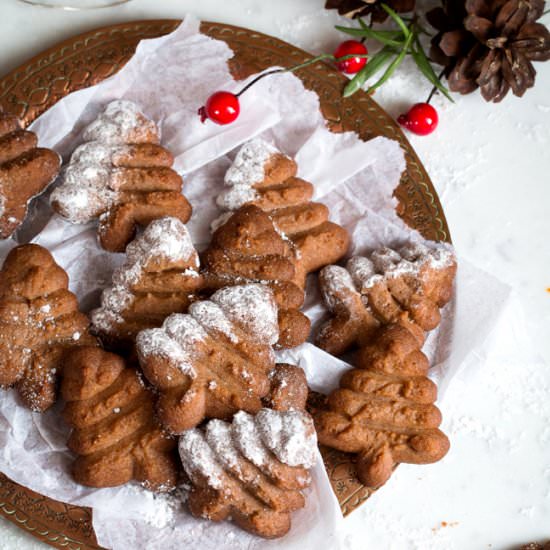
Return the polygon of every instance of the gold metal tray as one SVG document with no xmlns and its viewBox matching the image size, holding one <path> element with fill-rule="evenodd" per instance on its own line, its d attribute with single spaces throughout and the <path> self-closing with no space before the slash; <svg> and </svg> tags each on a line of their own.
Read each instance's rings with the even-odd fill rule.
<svg viewBox="0 0 550 550">
<path fill-rule="evenodd" d="M 27 125 L 63 97 L 71 92 L 97 83 L 117 72 L 132 57 L 139 40 L 158 37 L 173 31 L 179 24 L 179 20 L 153 20 L 131 22 L 106 27 L 77 36 L 47 50 L 0 79 L 0 108 L 19 116 Z M 345 99 L 341 98 L 346 79 L 328 64 L 318 63 L 296 72 L 304 85 L 318 94 L 323 115 L 333 132 L 354 131 L 364 140 L 381 135 L 397 140 L 405 152 L 407 168 L 395 193 L 399 201 L 398 214 L 411 226 L 431 240 L 450 241 L 449 230 L 436 192 L 419 159 L 396 123 L 363 91 Z M 86 550 L 99 548 L 93 531 L 91 510 L 54 501 L 17 484 L 0 473 L 0 514 L 41 540 L 57 548 Z M 235 53 L 229 66 L 233 75 L 238 80 L 273 65 L 290 66 L 311 59 L 311 55 L 281 40 L 253 31 L 224 24 L 204 22 L 200 29 L 211 37 L 225 41 Z M 322 448 L 325 465 L 344 514 L 350 513 L 370 496 L 370 491 L 357 481 L 353 462 L 347 454 Z"/>
</svg>

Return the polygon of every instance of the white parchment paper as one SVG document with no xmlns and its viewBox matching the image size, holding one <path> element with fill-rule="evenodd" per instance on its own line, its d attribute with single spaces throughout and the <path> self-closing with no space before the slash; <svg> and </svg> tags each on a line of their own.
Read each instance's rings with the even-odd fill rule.
<svg viewBox="0 0 550 550">
<path fill-rule="evenodd" d="M 364 143 L 353 133 L 333 135 L 325 127 L 316 95 L 304 89 L 300 81 L 288 73 L 265 78 L 243 95 L 239 121 L 226 127 L 200 123 L 196 113 L 207 96 L 217 89 L 238 90 L 244 84 L 233 82 L 225 62 L 233 55 L 227 45 L 198 33 L 199 21 L 189 16 L 172 35 L 141 42 L 135 55 L 119 73 L 95 87 L 73 93 L 59 102 L 33 124 L 42 145 L 52 147 L 67 158 L 79 142 L 82 128 L 93 119 L 108 101 L 122 97 L 136 101 L 160 125 L 164 142 L 176 156 L 175 166 L 185 177 L 184 192 L 192 204 L 194 213 L 187 227 L 198 249 L 208 244 L 210 222 L 220 214 L 214 200 L 223 185 L 223 175 L 239 145 L 258 134 L 298 160 L 300 176 L 316 184 L 316 199 L 330 205 L 332 219 L 348 228 L 352 237 L 352 253 L 365 252 L 384 245 L 392 245 L 422 239 L 396 216 L 392 193 L 406 164 L 398 143 L 381 137 Z M 94 528 L 100 545 L 114 549 L 141 548 L 261 549 L 275 547 L 340 549 L 339 533 L 340 511 L 320 460 L 313 472 L 314 484 L 309 491 L 306 508 L 294 514 L 292 531 L 280 541 L 263 541 L 240 530 L 227 522 L 219 524 L 191 518 L 178 498 L 158 497 L 134 484 L 117 488 L 96 490 L 76 485 L 68 474 L 71 458 L 65 444 L 69 430 L 59 420 L 60 404 L 41 416 L 20 407 L 14 391 L 3 392 L 0 402 L 0 470 L 14 480 L 38 492 L 63 501 L 92 507 Z M 433 374 L 444 390 L 469 355 L 482 347 L 508 297 L 508 287 L 460 259 L 455 299 L 444 311 L 441 327 L 431 335 L 425 348 L 434 362 Z M 69 275 L 72 287 L 85 311 L 97 305 L 100 290 L 109 283 L 112 271 L 124 256 L 105 252 L 97 244 L 95 225 L 71 225 L 50 211 L 46 195 L 34 202 L 31 216 L 14 238 L 0 244 L 0 260 L 17 243 L 32 240 L 47 247 Z M 308 343 L 280 354 L 280 359 L 302 366 L 313 390 L 327 392 L 336 387 L 341 373 L 350 366 Z M 316 325 L 325 314 L 313 277 L 309 279 L 306 312 Z"/>
</svg>

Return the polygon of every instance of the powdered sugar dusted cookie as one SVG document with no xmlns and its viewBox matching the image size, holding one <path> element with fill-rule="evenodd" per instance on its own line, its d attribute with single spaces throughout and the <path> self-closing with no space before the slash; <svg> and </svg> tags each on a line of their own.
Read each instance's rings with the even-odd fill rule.
<svg viewBox="0 0 550 550">
<path fill-rule="evenodd" d="M 172 169 L 173 157 L 171 153 L 159 145 L 159 133 L 155 123 L 147 118 L 134 103 L 124 100 L 118 100 L 109 104 L 103 113 L 83 131 L 84 143 L 75 150 L 62 175 L 62 184 L 51 194 L 52 207 L 61 215 L 73 223 L 86 223 L 99 218 L 99 238 L 103 247 L 111 251 L 122 251 L 133 236 L 137 225 L 146 225 L 158 217 L 173 216 L 185 223 L 190 217 L 191 207 L 181 192 L 183 183 L 181 177 Z"/>
<path fill-rule="evenodd" d="M 450 300 L 456 271 L 456 261 L 451 245 L 434 243 L 433 245 L 411 244 L 395 250 L 384 248 L 374 251 L 369 257 L 353 256 L 344 267 L 329 265 L 319 273 L 319 280 L 325 303 L 332 315 L 331 319 L 322 325 L 317 337 L 317 342 L 320 347 L 331 354 L 338 355 L 355 345 L 365 345 L 381 324 L 398 323 L 405 327 L 422 343 L 425 337 L 425 332 L 434 329 L 440 322 L 440 309 Z"/>
<path fill-rule="evenodd" d="M 79 312 L 76 296 L 68 290 L 68 277 L 64 270 L 56 264 L 52 256 L 46 249 L 34 244 L 26 244 L 13 249 L 8 255 L 0 272 L 0 387 L 15 386 L 25 405 L 35 411 L 43 411 L 53 405 L 57 396 L 57 381 L 64 365 L 63 356 L 67 349 L 83 345 L 95 345 L 95 340 L 88 332 L 88 317 Z"/>
<path fill-rule="evenodd" d="M 304 299 L 304 292 L 301 287 L 302 279 L 296 266 L 296 251 L 291 243 L 280 234 L 267 213 L 255 206 L 251 205 L 243 207 L 236 212 L 219 228 L 214 232 L 210 245 L 202 255 L 204 279 L 206 288 L 212 290 L 246 282 L 257 282 L 267 285 L 273 290 L 279 311 L 279 347 L 294 347 L 302 343 L 307 339 L 310 329 L 309 319 L 299 311 Z"/>
<path fill-rule="evenodd" d="M 198 271 L 199 267 L 199 259 L 186 227 L 178 218 L 164 217 L 150 223 L 142 234 L 129 244 L 126 249 L 126 261 L 113 273 L 112 286 L 105 289 L 102 294 L 100 307 L 91 313 L 92 329 L 108 344 L 115 347 L 126 347 L 134 341 L 136 335 L 140 330 L 159 326 L 170 313 L 185 312 L 195 297 L 195 293 L 202 287 L 202 278 Z"/>
<path fill-rule="evenodd" d="M 225 176 L 226 189 L 218 196 L 217 203 L 224 211 L 235 211 L 246 205 L 254 205 L 267 212 L 280 232 L 286 236 L 296 249 L 298 275 L 303 287 L 307 274 L 339 260 L 346 253 L 349 243 L 349 236 L 343 228 L 329 221 L 329 211 L 325 205 L 311 201 L 314 189 L 313 184 L 296 177 L 297 166 L 294 160 L 284 155 L 270 144 L 260 139 L 256 138 L 243 145 Z M 220 227 L 220 221 L 215 221 L 215 228 Z"/>
<path fill-rule="evenodd" d="M 136 479 L 146 487 L 158 491 L 166 491 L 175 488 L 178 470 L 174 454 L 176 441 L 163 431 L 155 417 L 153 392 L 144 385 L 137 371 L 126 364 L 121 357 L 98 348 L 82 347 L 68 354 L 66 368 L 61 387 L 62 396 L 66 403 L 63 412 L 63 417 L 73 429 L 67 444 L 69 448 L 78 455 L 72 466 L 72 474 L 76 482 L 93 487 L 114 487 Z"/>
<path fill-rule="evenodd" d="M 209 300 L 195 302 L 190 306 L 187 314 L 173 314 L 166 318 L 161 328 L 142 330 L 136 337 L 136 348 L 141 366 L 146 377 L 159 391 L 158 412 L 160 420 L 169 431 L 178 433 L 195 426 L 205 418 L 228 418 L 238 410 L 256 412 L 262 407 L 261 398 L 268 394 L 270 387 L 268 375 L 275 365 L 272 347 L 278 340 L 277 307 L 271 290 L 264 285 L 248 284 L 224 288 L 215 292 Z"/>
<path fill-rule="evenodd" d="M 57 176 L 61 162 L 59 155 L 51 150 L 43 148 L 37 148 L 37 137 L 34 133 L 22 129 L 19 120 L 14 116 L 0 112 L 0 239 L 4 239 L 10 236 L 24 220 L 27 213 L 27 205 L 30 200 L 44 191 L 47 187 Z"/>
<path fill-rule="evenodd" d="M 182 433 L 179 442 L 179 450 L 182 463 L 192 483 L 192 488 L 187 502 L 192 515 L 217 521 L 230 519 L 246 530 L 266 538 L 281 537 L 289 531 L 291 522 L 291 512 L 303 507 L 305 502 L 302 490 L 310 485 L 311 480 L 308 471 L 316 463 L 317 439 L 311 417 L 304 410 L 279 411 L 263 408 L 254 415 L 241 411 L 235 414 L 231 423 L 220 420 L 211 420 L 206 425 L 205 430 L 195 429 Z"/>
</svg>

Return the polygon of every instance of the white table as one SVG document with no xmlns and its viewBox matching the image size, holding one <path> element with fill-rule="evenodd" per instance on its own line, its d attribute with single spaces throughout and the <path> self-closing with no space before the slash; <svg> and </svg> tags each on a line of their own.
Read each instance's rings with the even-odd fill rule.
<svg viewBox="0 0 550 550">
<path fill-rule="evenodd" d="M 473 371 L 452 385 L 441 406 L 445 419 L 443 427 L 452 438 L 452 450 L 442 462 L 429 467 L 401 466 L 386 487 L 344 521 L 349 549 L 491 549 L 507 550 L 522 542 L 550 538 L 550 327 L 550 242 L 550 63 L 538 64 L 537 85 L 521 99 L 509 97 L 499 105 L 486 104 L 477 93 L 458 98 L 453 106 L 438 98 L 435 103 L 440 112 L 440 128 L 428 138 L 409 137 L 440 194 L 454 242 L 461 257 L 467 259 L 511 285 L 526 314 L 516 325 L 532 335 L 532 345 L 518 337 L 518 346 L 509 335 L 511 323 L 506 320 L 497 332 L 498 344 L 482 370 L 474 368 L 483 358 L 472 358 Z M 180 17 L 189 11 L 204 19 L 239 25 L 277 36 L 312 52 L 331 51 L 343 37 L 333 27 L 339 17 L 323 9 L 324 0 L 279 1 L 239 0 L 224 3 L 216 0 L 134 0 L 126 6 L 89 12 L 68 12 L 31 7 L 13 0 L 1 0 L 0 37 L 0 75 L 56 42 L 94 27 L 134 19 Z M 406 68 L 377 94 L 376 100 L 393 116 L 426 97 L 430 86 Z M 0 550 L 46 548 L 2 519 L 0 523 Z"/>
</svg>

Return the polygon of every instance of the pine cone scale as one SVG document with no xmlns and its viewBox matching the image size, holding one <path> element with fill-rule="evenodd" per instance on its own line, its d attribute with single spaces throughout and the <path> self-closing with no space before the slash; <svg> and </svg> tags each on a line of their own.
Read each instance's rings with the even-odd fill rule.
<svg viewBox="0 0 550 550">
<path fill-rule="evenodd" d="M 495 28 L 500 28 L 502 35 L 507 36 L 516 34 L 525 23 L 529 12 L 529 8 L 524 0 L 509 0 L 498 13 L 495 23 Z"/>
<path fill-rule="evenodd" d="M 502 85 L 502 79 L 499 72 L 501 67 L 500 52 L 499 50 L 490 50 L 485 59 L 481 68 L 480 75 L 476 81 L 479 86 L 480 86 L 482 95 L 487 100 L 491 100 L 487 98 L 495 97 L 495 102 L 500 89 Z"/>
<path fill-rule="evenodd" d="M 515 48 L 523 52 L 530 61 L 545 61 L 550 60 L 550 31 L 543 25 L 539 23 L 529 23 L 523 26 L 514 43 Z"/>
<path fill-rule="evenodd" d="M 467 33 L 463 30 L 457 30 L 444 33 L 441 38 L 439 45 L 440 48 L 447 57 L 454 57 L 458 56 L 463 49 L 463 45 L 467 40 Z"/>
<path fill-rule="evenodd" d="M 480 42 L 484 42 L 490 39 L 491 32 L 493 29 L 493 23 L 487 19 L 481 17 L 469 15 L 464 21 L 464 25 L 465 29 L 474 35 Z"/>
</svg>

